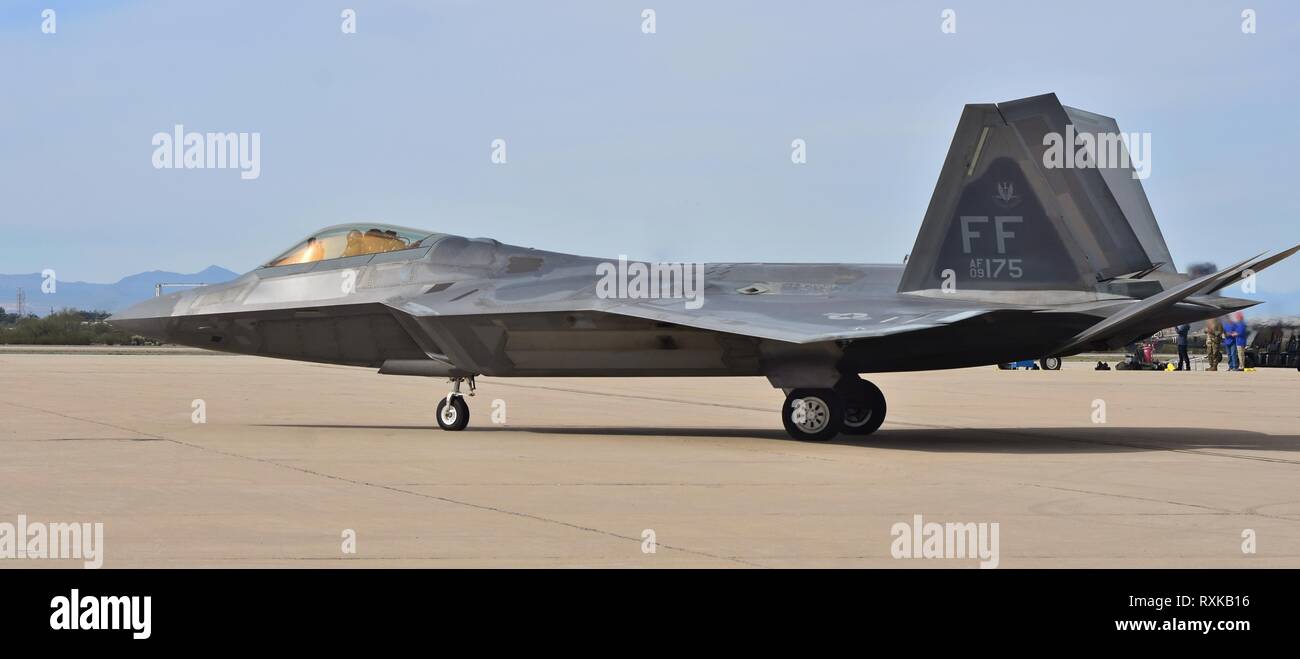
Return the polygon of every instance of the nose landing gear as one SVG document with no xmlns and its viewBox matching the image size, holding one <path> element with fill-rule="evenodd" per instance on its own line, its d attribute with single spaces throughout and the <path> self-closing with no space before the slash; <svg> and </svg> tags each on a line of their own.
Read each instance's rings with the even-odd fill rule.
<svg viewBox="0 0 1300 659">
<path fill-rule="evenodd" d="M 449 378 L 453 388 L 445 397 L 439 400 L 436 411 L 437 422 L 442 430 L 458 431 L 464 429 L 468 424 L 470 416 L 468 407 L 463 398 L 461 391 L 462 382 L 468 381 L 469 391 L 468 395 L 473 396 L 476 387 L 474 377 L 465 378 L 461 377 Z"/>
</svg>

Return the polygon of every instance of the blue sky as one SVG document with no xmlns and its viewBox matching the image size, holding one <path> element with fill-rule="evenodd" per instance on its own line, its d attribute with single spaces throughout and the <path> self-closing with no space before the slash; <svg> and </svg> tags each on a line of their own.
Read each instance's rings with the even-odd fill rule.
<svg viewBox="0 0 1300 659">
<path fill-rule="evenodd" d="M 19 0 L 0 7 L 0 273 L 56 270 L 62 280 L 109 281 L 150 268 L 190 272 L 215 264 L 243 272 L 265 261 L 317 227 L 356 220 L 383 221 L 561 251 L 662 260 L 896 262 L 910 250 L 963 103 L 1001 101 L 1055 90 L 1064 103 L 1116 117 L 1122 129 L 1152 133 L 1152 176 L 1143 182 L 1179 268 L 1196 261 L 1230 262 L 1300 241 L 1300 127 L 1300 4 L 1292 2 L 971 2 L 691 2 L 598 0 L 546 2 L 478 1 L 76 2 Z M 151 137 L 180 123 L 188 130 L 261 132 L 261 177 L 247 182 L 231 170 L 154 170 Z M 1293 260 L 1260 275 L 1260 294 L 1300 291 L 1300 263 Z M 1240 13 L 1246 5 L 1258 11 L 1258 34 L 1242 34 Z M 790 164 L 790 141 L 807 140 L 808 164 Z M 509 164 L 490 164 L 490 143 L 505 138 Z M 41 10 L 56 10 L 58 34 L 41 34 Z M 341 34 L 342 9 L 357 10 L 357 34 Z M 657 12 L 657 34 L 641 34 L 641 9 Z M 957 34 L 940 33 L 943 8 L 957 11 Z"/>
</svg>

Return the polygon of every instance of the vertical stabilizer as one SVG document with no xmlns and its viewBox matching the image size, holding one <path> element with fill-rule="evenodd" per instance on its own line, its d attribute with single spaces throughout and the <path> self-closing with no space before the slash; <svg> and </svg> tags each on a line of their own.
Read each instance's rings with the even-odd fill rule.
<svg viewBox="0 0 1300 659">
<path fill-rule="evenodd" d="M 1053 93 L 1004 103 L 967 105 L 961 118 L 899 288 L 900 292 L 940 288 L 949 279 L 959 289 L 988 290 L 1095 290 L 1099 281 L 1158 267 L 1172 269 L 1169 253 L 1138 179 L 1131 177 L 1132 169 L 1065 166 L 1047 156 L 1051 144 L 1084 131 L 1118 133 L 1114 120 L 1062 106 Z M 1074 158 L 1074 149 L 1064 149 L 1064 155 Z"/>
</svg>

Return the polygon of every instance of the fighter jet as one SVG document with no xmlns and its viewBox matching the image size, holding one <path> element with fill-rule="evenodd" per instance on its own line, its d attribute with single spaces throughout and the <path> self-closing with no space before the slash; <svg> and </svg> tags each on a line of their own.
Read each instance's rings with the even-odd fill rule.
<svg viewBox="0 0 1300 659">
<path fill-rule="evenodd" d="M 436 419 L 443 430 L 465 429 L 477 377 L 762 376 L 785 393 L 780 419 L 792 438 L 824 441 L 841 433 L 866 436 L 886 419 L 886 396 L 861 374 L 970 367 L 1119 347 L 1179 323 L 1213 318 L 1257 303 L 1218 295 L 1218 291 L 1294 253 L 1300 245 L 1271 256 L 1260 255 L 1200 278 L 1178 273 L 1122 141 L 1103 168 L 1100 148 L 1120 130 L 1113 119 L 1066 106 L 1050 94 L 995 104 L 965 106 L 910 257 L 904 264 L 780 263 L 668 264 L 578 256 L 417 229 L 362 223 L 324 228 L 252 271 L 228 283 L 152 298 L 110 319 L 124 330 L 174 343 L 234 353 L 373 368 L 384 374 L 446 378 L 450 391 L 437 402 Z M 1063 136 L 1086 134 L 1100 137 L 1091 144 L 1076 137 L 1064 159 L 1048 152 Z"/>
</svg>

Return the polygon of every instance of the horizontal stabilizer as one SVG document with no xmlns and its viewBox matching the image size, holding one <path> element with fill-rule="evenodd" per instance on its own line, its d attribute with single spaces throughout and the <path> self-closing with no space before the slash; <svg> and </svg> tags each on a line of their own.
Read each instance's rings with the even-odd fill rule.
<svg viewBox="0 0 1300 659">
<path fill-rule="evenodd" d="M 1220 271 L 1194 279 L 1137 302 L 1110 316 L 1081 332 L 1052 353 L 1058 355 L 1075 354 L 1095 341 L 1099 341 L 1139 325 L 1146 319 L 1168 309 L 1183 300 L 1199 293 L 1215 290 L 1231 284 L 1244 271 L 1251 268 L 1258 270 L 1261 263 L 1265 263 L 1265 267 L 1281 259 L 1272 257 L 1262 260 L 1259 255 Z M 1277 255 L 1284 258 L 1295 252 L 1297 247 Z"/>
<path fill-rule="evenodd" d="M 1255 261 L 1247 264 L 1238 273 L 1244 273 L 1247 271 L 1258 272 L 1294 254 L 1300 249 L 1300 244 L 1289 249 L 1269 257 L 1256 257 Z M 1208 294 L 1216 292 L 1235 283 L 1231 278 L 1229 278 L 1201 291 L 1200 294 Z"/>
</svg>

